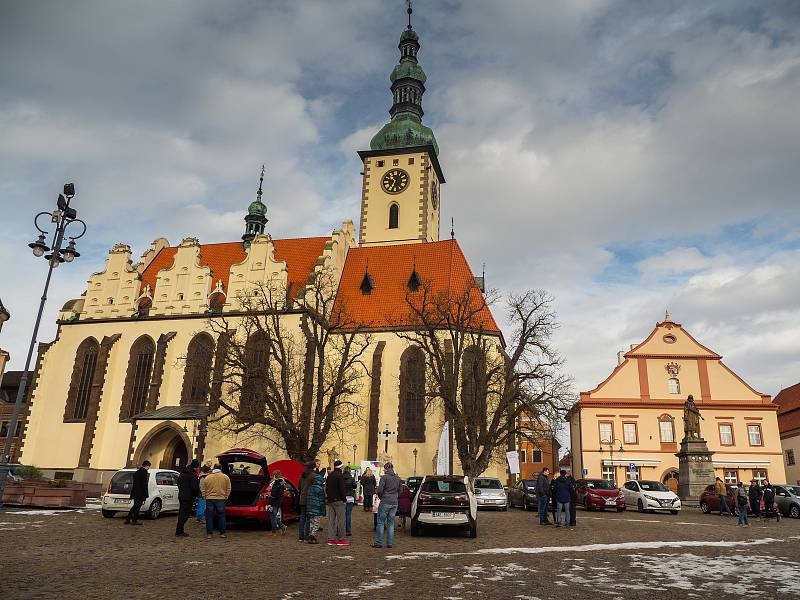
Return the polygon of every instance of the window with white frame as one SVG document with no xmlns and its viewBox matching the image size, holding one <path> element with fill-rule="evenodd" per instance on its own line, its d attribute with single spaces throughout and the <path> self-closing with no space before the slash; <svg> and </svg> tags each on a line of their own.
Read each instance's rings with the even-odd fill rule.
<svg viewBox="0 0 800 600">
<path fill-rule="evenodd" d="M 608 444 L 612 442 L 613 438 L 613 423 L 608 421 L 600 421 L 599 424 L 599 430 L 600 442 Z"/>
<path fill-rule="evenodd" d="M 615 481 L 614 467 L 609 465 L 604 465 L 602 468 L 602 478 L 608 481 Z"/>
<path fill-rule="evenodd" d="M 671 394 L 680 394 L 680 384 L 678 379 L 673 377 L 668 379 L 668 392 Z"/>
<path fill-rule="evenodd" d="M 734 485 L 738 483 L 738 470 L 724 470 L 724 479 L 725 483 L 730 485 Z"/>
<path fill-rule="evenodd" d="M 763 470 L 753 469 L 753 479 L 762 487 L 767 479 L 767 471 Z"/>
<path fill-rule="evenodd" d="M 731 446 L 734 444 L 733 437 L 733 429 L 732 424 L 728 423 L 719 423 L 719 434 L 720 444 L 724 446 Z"/>
<path fill-rule="evenodd" d="M 751 446 L 762 446 L 762 439 L 761 426 L 758 424 L 748 424 L 747 426 L 749 442 Z"/>
<path fill-rule="evenodd" d="M 625 444 L 637 444 L 638 442 L 637 424 L 634 422 L 627 422 L 623 424 L 623 436 Z"/>
<path fill-rule="evenodd" d="M 659 424 L 660 440 L 663 443 L 675 443 L 674 421 L 671 419 L 663 418 L 659 420 Z"/>
</svg>

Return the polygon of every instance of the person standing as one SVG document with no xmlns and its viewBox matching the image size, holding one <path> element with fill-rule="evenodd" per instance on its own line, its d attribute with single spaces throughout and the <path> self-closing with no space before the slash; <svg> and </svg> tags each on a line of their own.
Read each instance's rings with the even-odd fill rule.
<svg viewBox="0 0 800 600">
<path fill-rule="evenodd" d="M 272 478 L 272 482 L 270 486 L 270 493 L 268 510 L 270 513 L 270 535 L 274 537 L 279 530 L 283 536 L 287 527 L 282 522 L 281 511 L 286 488 L 285 483 L 282 477 L 280 470 L 274 470 Z"/>
<path fill-rule="evenodd" d="M 228 476 L 223 473 L 219 464 L 214 464 L 211 473 L 205 477 L 201 483 L 201 492 L 206 500 L 206 534 L 207 540 L 211 538 L 213 533 L 215 518 L 218 519 L 218 527 L 221 538 L 226 538 L 226 527 L 225 504 L 231 492 L 231 482 Z"/>
<path fill-rule="evenodd" d="M 758 480 L 752 479 L 749 490 L 749 501 L 752 513 L 756 517 L 758 521 L 761 521 L 761 500 L 763 495 L 763 491 L 759 485 Z"/>
<path fill-rule="evenodd" d="M 325 489 L 327 505 L 330 514 L 328 522 L 328 545 L 340 545 L 345 546 L 349 545 L 349 541 L 345 539 L 345 521 L 346 501 L 347 491 L 342 470 L 342 461 L 338 459 L 334 461 L 334 469 L 329 475 L 325 483 Z"/>
<path fill-rule="evenodd" d="M 200 463 L 194 459 L 189 466 L 183 469 L 178 478 L 178 488 L 179 510 L 177 519 L 175 535 L 181 537 L 188 536 L 184 530 L 185 524 L 188 520 L 191 514 L 193 504 L 195 500 L 200 494 L 199 480 L 197 474 L 197 469 Z"/>
<path fill-rule="evenodd" d="M 352 531 L 351 524 L 353 507 L 354 507 L 357 483 L 352 474 L 350 466 L 345 467 L 343 476 L 347 493 L 346 499 L 345 516 L 345 522 L 346 536 L 352 536 Z"/>
<path fill-rule="evenodd" d="M 569 508 L 571 495 L 570 484 L 566 477 L 566 471 L 562 469 L 559 476 L 552 484 L 553 493 L 556 502 L 555 525 L 557 528 L 561 528 L 562 516 L 562 509 L 564 512 L 564 516 L 565 528 L 569 523 Z"/>
<path fill-rule="evenodd" d="M 204 497 L 200 494 L 197 500 L 197 506 L 195 518 L 200 523 L 205 523 L 206 503 Z M 211 470 L 207 465 L 203 465 L 200 469 L 198 474 L 199 480 L 197 481 L 201 482 Z"/>
<path fill-rule="evenodd" d="M 725 483 L 718 477 L 716 477 L 715 486 L 715 492 L 717 495 L 719 501 L 720 511 L 720 516 L 726 515 L 730 517 L 731 512 L 728 506 L 727 501 L 727 491 Z"/>
<path fill-rule="evenodd" d="M 401 481 L 394 471 L 392 463 L 385 463 L 384 472 L 377 489 L 377 495 L 380 501 L 377 514 L 376 535 L 373 548 L 383 548 L 384 532 L 386 529 L 386 542 L 387 548 L 393 548 L 395 522 L 401 485 Z"/>
<path fill-rule="evenodd" d="M 308 520 L 308 534 L 305 540 L 310 544 L 320 544 L 317 540 L 317 533 L 321 528 L 319 522 L 325 515 L 325 468 L 321 472 L 314 473 L 311 484 L 308 489 L 308 494 L 306 497 L 306 517 Z"/>
<path fill-rule="evenodd" d="M 369 467 L 367 467 L 363 475 L 361 476 L 360 481 L 364 498 L 364 505 L 363 507 L 364 511 L 371 511 L 372 507 L 374 493 L 377 483 L 376 479 Z"/>
<path fill-rule="evenodd" d="M 400 528 L 405 528 L 406 518 L 411 518 L 411 510 L 413 501 L 410 489 L 407 484 L 403 483 L 401 486 L 401 490 L 398 499 L 398 514 L 401 518 Z"/>
<path fill-rule="evenodd" d="M 307 514 L 307 502 L 309 489 L 314 482 L 317 473 L 315 461 L 309 461 L 304 471 L 301 475 L 299 482 L 299 512 L 298 535 L 299 541 L 305 541 L 309 535 L 309 518 Z"/>
<path fill-rule="evenodd" d="M 134 501 L 125 521 L 125 524 L 138 525 L 143 524 L 138 521 L 138 515 L 141 508 L 149 495 L 149 469 L 151 465 L 150 461 L 144 460 L 138 470 L 134 472 L 131 492 L 129 497 Z"/>
<path fill-rule="evenodd" d="M 535 485 L 535 490 L 538 502 L 538 508 L 540 525 L 549 525 L 550 523 L 547 516 L 548 510 L 548 506 L 550 495 L 550 483 L 549 478 L 550 472 L 549 468 L 544 467 L 537 477 Z"/>
<path fill-rule="evenodd" d="M 749 527 L 747 512 L 748 495 L 743 482 L 739 482 L 736 494 L 737 507 L 739 515 L 738 518 L 738 525 L 741 526 Z"/>
<path fill-rule="evenodd" d="M 569 528 L 573 530 L 576 526 L 576 517 L 577 495 L 576 482 L 572 475 L 571 469 L 567 469 L 567 473 L 566 478 L 569 484 L 570 488 L 569 522 Z"/>
</svg>

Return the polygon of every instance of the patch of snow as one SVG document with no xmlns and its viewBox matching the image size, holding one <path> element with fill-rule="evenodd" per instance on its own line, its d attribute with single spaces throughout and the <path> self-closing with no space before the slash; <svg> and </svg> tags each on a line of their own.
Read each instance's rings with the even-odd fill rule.
<svg viewBox="0 0 800 600">
<path fill-rule="evenodd" d="M 396 585 L 392 581 L 385 578 L 380 578 L 372 580 L 363 583 L 356 588 L 353 589 L 343 588 L 339 590 L 339 596 L 345 596 L 353 598 L 359 598 L 364 594 L 380 589 L 390 587 Z"/>
</svg>

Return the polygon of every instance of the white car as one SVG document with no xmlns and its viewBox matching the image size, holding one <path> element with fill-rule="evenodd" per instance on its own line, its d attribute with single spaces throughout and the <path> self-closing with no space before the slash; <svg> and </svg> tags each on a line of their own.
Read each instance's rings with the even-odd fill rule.
<svg viewBox="0 0 800 600">
<path fill-rule="evenodd" d="M 477 501 L 468 477 L 453 475 L 426 476 L 421 483 L 412 504 L 410 533 L 416 537 L 428 526 L 442 526 L 465 529 L 469 531 L 470 537 L 477 538 Z"/>
<path fill-rule="evenodd" d="M 144 513 L 151 519 L 157 519 L 162 512 L 169 512 L 178 511 L 179 507 L 178 490 L 178 481 L 179 473 L 173 470 L 151 468 L 149 471 L 148 496 L 142 506 L 140 513 Z M 102 497 L 102 503 L 101 510 L 103 517 L 111 518 L 118 512 L 128 513 L 134 502 L 130 496 L 133 483 L 133 475 L 137 469 L 123 469 L 114 474 L 108 486 L 107 491 Z"/>
<path fill-rule="evenodd" d="M 625 483 L 622 488 L 625 499 L 626 506 L 630 508 L 636 506 L 639 512 L 662 510 L 669 511 L 673 514 L 678 514 L 681 508 L 681 502 L 677 495 L 661 483 L 657 481 L 639 481 L 633 480 Z"/>
<path fill-rule="evenodd" d="M 473 489 L 476 499 L 478 508 L 494 508 L 506 511 L 508 507 L 508 495 L 500 479 L 487 477 L 479 477 L 474 479 L 473 484 Z"/>
</svg>

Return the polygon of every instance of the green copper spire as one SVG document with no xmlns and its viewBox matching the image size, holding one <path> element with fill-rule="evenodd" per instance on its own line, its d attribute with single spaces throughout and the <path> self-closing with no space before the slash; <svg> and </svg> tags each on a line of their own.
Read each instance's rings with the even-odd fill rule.
<svg viewBox="0 0 800 600">
<path fill-rule="evenodd" d="M 265 226 L 268 220 L 266 216 L 267 208 L 262 202 L 262 186 L 266 166 L 262 165 L 259 186 L 257 193 L 257 199 L 249 205 L 247 214 L 244 219 L 246 223 L 246 230 L 242 238 L 246 247 L 249 247 L 250 243 L 256 235 L 263 234 L 265 230 Z"/>
<path fill-rule="evenodd" d="M 438 147 L 432 130 L 422 124 L 423 111 L 422 106 L 422 97 L 425 91 L 426 74 L 418 63 L 417 54 L 420 47 L 418 34 L 413 30 L 411 23 L 412 8 L 409 0 L 407 12 L 409 16 L 408 27 L 401 33 L 399 47 L 401 56 L 399 62 L 394 68 L 390 76 L 393 104 L 389 112 L 391 119 L 372 139 L 370 146 L 372 150 L 385 150 L 429 145 L 433 147 L 436 154 L 438 154 Z"/>
</svg>

